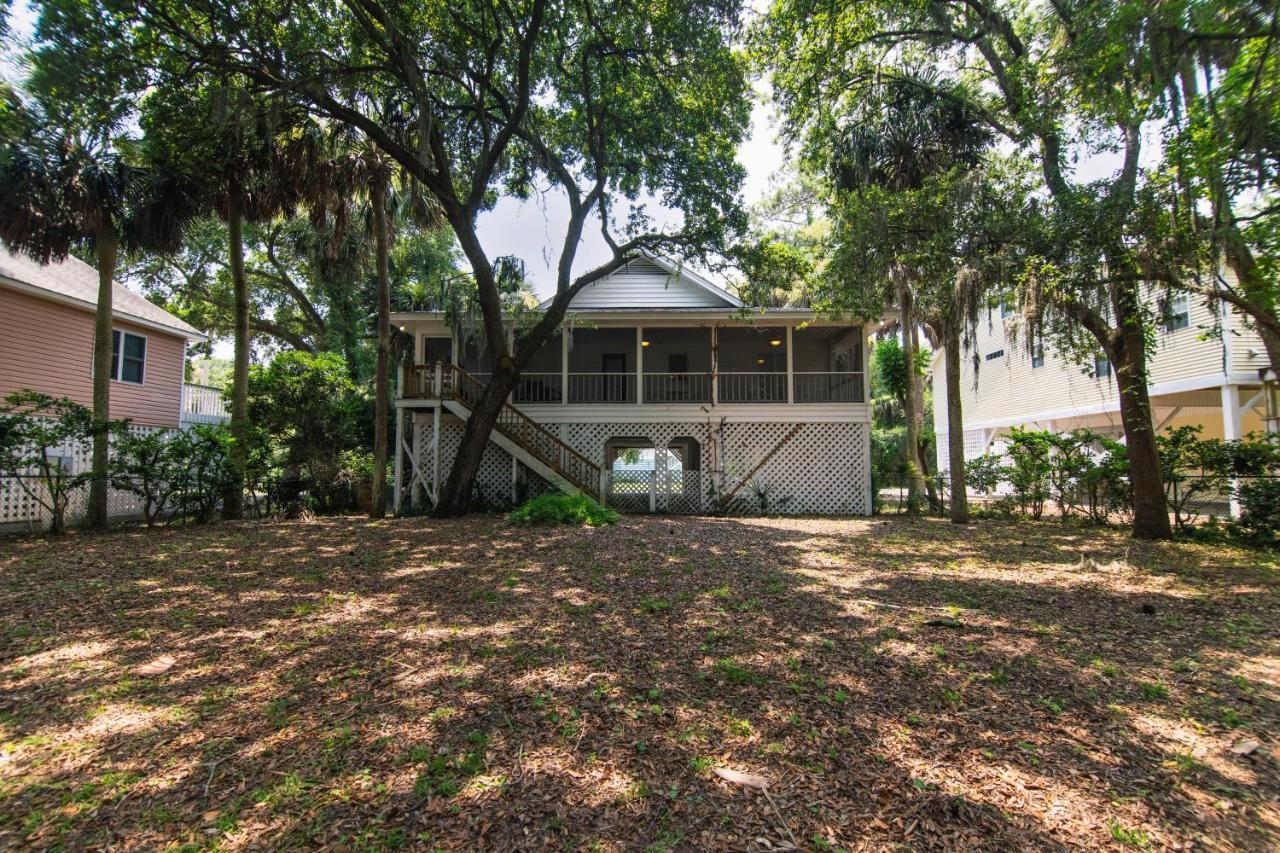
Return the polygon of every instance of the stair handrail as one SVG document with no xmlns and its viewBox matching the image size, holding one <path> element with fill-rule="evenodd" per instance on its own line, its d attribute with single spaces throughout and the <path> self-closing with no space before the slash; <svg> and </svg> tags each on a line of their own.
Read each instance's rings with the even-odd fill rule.
<svg viewBox="0 0 1280 853">
<path fill-rule="evenodd" d="M 579 488 L 595 496 L 599 495 L 601 467 L 584 456 L 510 403 L 504 402 L 494 427 Z M 447 364 L 440 375 L 439 394 L 440 399 L 455 399 L 472 409 L 484 393 L 484 384 L 456 364 Z M 554 453 L 548 452 L 547 448 L 538 446 L 539 442 L 554 449 Z M 575 473 L 571 468 L 579 468 L 581 473 Z M 535 440 L 528 438 L 531 432 Z"/>
</svg>

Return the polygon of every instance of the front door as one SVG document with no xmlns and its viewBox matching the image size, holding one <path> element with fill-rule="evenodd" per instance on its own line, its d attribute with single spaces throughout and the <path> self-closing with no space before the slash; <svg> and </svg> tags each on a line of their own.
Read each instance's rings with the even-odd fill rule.
<svg viewBox="0 0 1280 853">
<path fill-rule="evenodd" d="M 602 397 L 604 401 L 623 401 L 627 400 L 626 375 L 626 355 L 614 353 L 602 355 L 602 375 L 603 392 Z"/>
</svg>

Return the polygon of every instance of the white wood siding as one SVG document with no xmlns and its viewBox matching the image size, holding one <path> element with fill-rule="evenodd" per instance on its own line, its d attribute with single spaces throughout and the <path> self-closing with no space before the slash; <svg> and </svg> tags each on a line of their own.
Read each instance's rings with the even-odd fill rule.
<svg viewBox="0 0 1280 853">
<path fill-rule="evenodd" d="M 687 279 L 669 274 L 657 265 L 647 260 L 637 260 L 598 282 L 585 288 L 571 302 L 570 309 L 676 308 L 723 308 L 729 305 L 727 301 L 705 288 Z"/>
</svg>

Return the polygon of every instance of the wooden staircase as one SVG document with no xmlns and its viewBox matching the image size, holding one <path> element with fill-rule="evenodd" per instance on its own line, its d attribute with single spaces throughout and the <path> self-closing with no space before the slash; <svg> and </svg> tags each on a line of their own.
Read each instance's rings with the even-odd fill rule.
<svg viewBox="0 0 1280 853">
<path fill-rule="evenodd" d="M 570 447 L 554 434 L 509 403 L 504 403 L 490 438 L 493 442 L 545 479 L 567 493 L 583 493 L 599 501 L 601 486 L 601 468 Z M 435 375 L 435 394 L 447 410 L 466 421 L 484 393 L 485 385 L 457 365 L 441 364 Z"/>
</svg>

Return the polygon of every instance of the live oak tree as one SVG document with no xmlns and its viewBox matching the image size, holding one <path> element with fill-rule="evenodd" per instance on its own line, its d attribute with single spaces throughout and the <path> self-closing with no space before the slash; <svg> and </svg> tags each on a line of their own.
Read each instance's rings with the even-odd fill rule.
<svg viewBox="0 0 1280 853">
<path fill-rule="evenodd" d="M 1151 316 L 1144 304 L 1144 287 L 1150 276 L 1178 274 L 1178 263 L 1153 270 L 1146 262 L 1157 235 L 1141 231 L 1140 202 L 1148 180 L 1142 166 L 1144 134 L 1160 123 L 1163 76 L 1153 72 L 1153 46 L 1162 36 L 1145 3 L 1052 2 L 1028 6 L 1006 0 L 927 1 L 881 0 L 851 6 L 818 0 L 777 0 L 759 27 L 756 37 L 773 64 L 773 89 L 794 132 L 833 121 L 842 109 L 879 80 L 901 76 L 909 63 L 927 60 L 949 81 L 963 82 L 971 94 L 965 106 L 1008 144 L 1036 156 L 1048 211 L 1056 220 L 1042 258 L 1021 292 L 1036 321 L 1052 330 L 1071 326 L 1086 330 L 1114 367 L 1134 496 L 1133 534 L 1143 538 L 1167 538 L 1172 534 L 1163 492 L 1148 391 L 1147 348 Z M 1114 153 L 1115 172 L 1098 180 L 1082 180 L 1072 169 L 1076 156 L 1101 151 Z"/>
<path fill-rule="evenodd" d="M 192 68 L 212 75 L 237 74 L 257 90 L 285 98 L 326 120 L 348 125 L 367 136 L 437 200 L 475 279 L 486 345 L 495 358 L 485 396 L 474 407 L 437 510 L 446 516 L 466 510 L 478 465 L 498 414 L 523 367 L 560 326 L 572 296 L 649 249 L 689 257 L 715 253 L 746 224 L 738 197 L 743 169 L 733 159 L 748 122 L 750 106 L 743 58 L 733 46 L 738 35 L 739 3 L 728 0 L 648 0 L 462 0 L 346 0 L 337 4 L 312 0 L 262 0 L 231 4 L 206 0 L 146 0 L 136 5 L 100 0 L 105 5 L 129 8 L 146 56 L 161 58 L 154 85 L 178 88 Z M 568 221 L 558 239 L 554 296 L 540 319 L 511 348 L 507 340 L 495 253 L 480 244 L 476 221 L 502 194 L 525 198 L 545 189 L 568 209 Z M 577 250 L 588 228 L 599 231 L 611 257 L 591 269 L 577 268 Z M 666 208 L 665 226 L 653 208 Z"/>
</svg>

